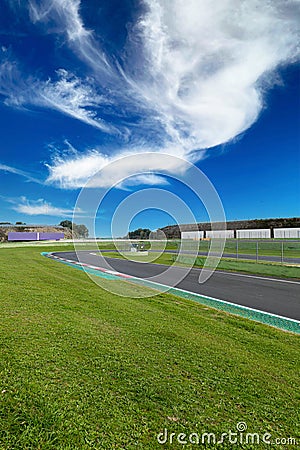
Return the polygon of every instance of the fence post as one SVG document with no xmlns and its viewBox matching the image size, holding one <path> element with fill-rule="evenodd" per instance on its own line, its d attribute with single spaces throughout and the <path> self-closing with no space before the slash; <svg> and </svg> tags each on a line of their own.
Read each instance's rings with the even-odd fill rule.
<svg viewBox="0 0 300 450">
<path fill-rule="evenodd" d="M 258 241 L 256 241 L 256 262 L 258 262 Z"/>
<path fill-rule="evenodd" d="M 238 245 L 238 237 L 236 240 L 236 259 L 238 259 L 239 246 Z"/>
<path fill-rule="evenodd" d="M 283 264 L 284 260 L 284 241 L 282 241 L 281 244 L 281 264 Z"/>
</svg>

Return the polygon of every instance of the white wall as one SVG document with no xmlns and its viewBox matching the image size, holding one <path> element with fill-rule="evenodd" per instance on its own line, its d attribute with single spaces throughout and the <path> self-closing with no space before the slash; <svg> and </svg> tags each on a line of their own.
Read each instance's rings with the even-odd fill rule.
<svg viewBox="0 0 300 450">
<path fill-rule="evenodd" d="M 213 230 L 211 231 L 207 231 L 206 233 L 206 237 L 209 238 L 234 238 L 234 230 Z"/>
<path fill-rule="evenodd" d="M 202 231 L 184 231 L 186 232 L 181 232 L 181 239 L 188 239 L 199 240 L 203 238 L 204 236 L 204 232 Z"/>
<path fill-rule="evenodd" d="M 237 238 L 246 238 L 250 239 L 259 238 L 257 239 L 264 238 L 270 238 L 271 236 L 271 230 L 269 229 L 246 229 L 242 230 L 237 230 Z"/>
<path fill-rule="evenodd" d="M 300 238 L 300 228 L 274 228 L 274 238 Z"/>
<path fill-rule="evenodd" d="M 236 230 L 236 237 L 240 239 L 254 239 L 271 238 L 271 229 L 244 229 L 242 230 Z M 274 238 L 289 238 L 300 239 L 300 228 L 274 228 Z M 234 230 L 213 230 L 211 231 L 206 231 L 206 238 L 216 238 L 218 239 L 223 238 L 234 238 Z M 181 233 L 181 239 L 199 240 L 204 238 L 204 231 L 185 231 Z"/>
</svg>

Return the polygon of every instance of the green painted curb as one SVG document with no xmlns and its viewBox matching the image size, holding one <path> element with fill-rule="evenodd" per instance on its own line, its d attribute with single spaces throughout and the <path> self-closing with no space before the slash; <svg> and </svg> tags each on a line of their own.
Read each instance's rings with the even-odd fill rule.
<svg viewBox="0 0 300 450">
<path fill-rule="evenodd" d="M 232 314 L 258 322 L 290 332 L 300 334 L 300 322 L 296 320 L 287 318 L 274 314 L 250 308 L 245 306 L 239 305 L 211 297 L 205 296 L 180 289 L 149 281 L 131 276 L 130 278 L 124 278 L 117 275 L 106 274 L 90 268 L 81 266 L 73 263 L 57 259 L 60 262 L 70 266 L 97 276 L 113 280 L 120 279 L 127 281 L 135 282 L 137 284 L 157 290 L 166 292 L 165 289 L 168 288 L 167 293 L 186 299 L 191 300 L 203 305 L 208 306 L 221 311 Z M 51 255 L 51 253 L 43 252 L 40 255 L 47 256 Z"/>
</svg>

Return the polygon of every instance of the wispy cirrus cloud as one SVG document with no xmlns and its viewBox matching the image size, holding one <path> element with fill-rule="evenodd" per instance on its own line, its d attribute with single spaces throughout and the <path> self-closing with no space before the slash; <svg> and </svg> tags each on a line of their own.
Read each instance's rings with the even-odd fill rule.
<svg viewBox="0 0 300 450">
<path fill-rule="evenodd" d="M 105 123 L 101 118 L 97 116 L 97 109 L 108 102 L 104 97 L 98 94 L 91 80 L 83 80 L 70 73 L 63 69 L 56 70 L 56 80 L 39 81 L 31 77 L 25 78 L 21 73 L 16 63 L 6 60 L 0 66 L 0 92 L 5 98 L 5 104 L 9 106 L 20 107 L 38 106 L 58 111 L 66 115 L 81 121 L 106 133 L 117 133 L 119 132 L 115 126 Z"/>
<path fill-rule="evenodd" d="M 26 196 L 16 197 L 9 197 L 0 195 L 0 199 L 9 204 L 11 209 L 20 213 L 31 216 L 37 215 L 46 216 L 55 216 L 59 217 L 63 216 L 68 217 L 72 217 L 74 212 L 74 207 L 69 207 L 55 206 L 50 202 L 42 198 L 35 200 L 29 200 Z M 85 212 L 78 208 L 76 208 L 76 214 L 81 217 L 87 217 Z"/>
<path fill-rule="evenodd" d="M 149 170 L 148 174 L 145 167 L 139 170 L 143 170 L 143 173 L 129 177 L 126 176 L 131 174 L 124 172 L 122 175 L 125 179 L 120 183 L 116 185 L 117 188 L 125 190 L 130 190 L 131 187 L 144 185 L 151 186 L 157 186 L 168 185 L 169 183 L 167 179 L 150 171 Z"/>
<path fill-rule="evenodd" d="M 69 217 L 73 215 L 73 210 L 71 209 L 53 206 L 52 204 L 48 202 L 43 199 L 39 199 L 35 201 L 30 201 L 25 197 L 21 197 L 19 203 L 14 205 L 12 209 L 18 212 L 23 214 L 33 216 L 31 215 L 56 216 L 64 216 Z"/>
<path fill-rule="evenodd" d="M 95 39 L 92 31 L 87 29 L 84 24 L 80 14 L 81 0 L 45 0 L 38 3 L 33 0 L 29 0 L 29 10 L 31 19 L 34 23 L 41 22 L 52 25 L 52 32 L 57 33 L 65 34 L 69 44 L 76 53 L 89 65 L 104 75 L 105 74 L 111 77 L 114 72 L 112 65 L 108 61 L 107 56 Z"/>
<path fill-rule="evenodd" d="M 31 181 L 37 183 L 42 183 L 41 181 L 32 176 L 28 173 L 22 170 L 0 163 L 0 171 L 10 173 L 24 177 L 27 181 Z"/>
<path fill-rule="evenodd" d="M 127 189 L 138 184 L 153 185 L 164 185 L 168 184 L 167 180 L 162 176 L 155 174 L 155 170 L 167 174 L 184 172 L 186 169 L 184 160 L 180 161 L 170 160 L 166 162 L 161 160 L 159 153 L 154 154 L 145 152 L 145 157 L 143 160 L 139 159 L 135 160 L 134 170 L 130 163 L 123 158 L 133 154 L 132 150 L 128 152 L 119 153 L 111 156 L 103 154 L 96 150 L 92 150 L 83 155 L 72 147 L 72 158 L 66 160 L 57 156 L 52 164 L 48 166 L 49 172 L 48 183 L 54 183 L 63 188 L 70 189 L 74 189 L 83 187 L 91 177 L 94 177 L 93 184 L 88 185 L 91 187 L 106 188 L 114 185 L 120 189 Z M 119 161 L 118 170 L 110 164 Z M 136 154 L 141 153 L 137 151 Z M 131 176 L 133 172 L 135 175 Z"/>
<path fill-rule="evenodd" d="M 114 126 L 106 124 L 101 118 L 97 117 L 97 109 L 108 102 L 103 96 L 99 95 L 88 80 L 83 81 L 74 75 L 69 73 L 65 69 L 60 69 L 56 71 L 59 78 L 56 82 L 48 80 L 45 83 L 39 84 L 38 95 L 33 101 L 38 105 L 57 110 L 76 119 L 86 123 L 107 133 L 118 132 Z"/>
<path fill-rule="evenodd" d="M 221 0 L 213 2 L 206 0 L 175 0 L 171 2 L 160 0 L 145 0 L 148 10 L 134 26 L 128 40 L 128 50 L 132 55 L 124 71 L 127 79 L 135 90 L 159 113 L 160 119 L 170 139 L 182 145 L 186 153 L 201 148 L 209 148 L 227 142 L 246 130 L 256 121 L 263 106 L 265 90 L 272 85 L 272 77 L 276 68 L 296 61 L 299 57 L 299 24 L 300 2 L 279 0 L 271 1 L 251 0 L 247 1 Z"/>
<path fill-rule="evenodd" d="M 82 39 L 90 36 L 90 31 L 86 30 L 82 22 L 79 12 L 80 0 L 57 0 L 43 1 L 38 3 L 32 0 L 29 0 L 29 6 L 30 16 L 33 22 L 48 21 L 52 19 L 57 23 L 57 27 L 60 23 L 62 25 L 61 29 L 56 29 L 56 31 L 66 32 L 69 40 L 72 41 L 76 39 Z"/>
<path fill-rule="evenodd" d="M 152 136 L 149 130 L 164 129 L 159 145 L 155 145 L 145 137 L 145 143 L 139 149 L 135 144 L 130 148 L 126 147 L 114 157 L 132 152 L 155 151 L 175 154 L 195 161 L 201 159 L 204 151 L 209 155 L 209 148 L 228 142 L 249 128 L 257 119 L 264 105 L 264 93 L 274 84 L 274 74 L 279 67 L 292 63 L 299 59 L 299 1 L 282 1 L 264 2 L 257 0 L 242 2 L 234 0 L 220 0 L 212 3 L 207 0 L 196 0 L 167 2 L 160 0 L 144 0 L 145 11 L 132 26 L 128 35 L 126 52 L 120 61 L 118 86 L 123 86 L 124 90 L 132 94 L 129 104 L 133 109 L 138 106 L 147 119 L 143 122 L 145 136 Z M 55 159 L 50 166 L 50 180 L 60 183 L 62 187 L 78 187 L 85 182 L 87 174 L 92 175 L 107 162 L 107 156 L 89 152 L 84 155 L 63 160 Z M 153 170 L 159 165 L 153 163 Z"/>
<path fill-rule="evenodd" d="M 15 79 L 11 68 L 3 78 L 6 90 L 0 87 L 1 93 L 6 92 L 8 103 L 18 105 L 32 104 L 54 109 L 108 133 L 117 133 L 116 121 L 126 123 L 126 131 L 122 130 L 123 148 L 117 147 L 67 156 L 56 157 L 48 164 L 49 172 L 48 182 L 54 182 L 64 188 L 77 188 L 82 186 L 90 176 L 114 159 L 130 153 L 153 151 L 173 154 L 195 161 L 209 154 L 209 148 L 231 141 L 244 132 L 257 120 L 265 104 L 265 92 L 273 86 L 278 68 L 299 61 L 299 24 L 300 0 L 249 1 L 227 0 L 174 0 L 170 2 L 162 0 L 143 0 L 141 13 L 134 23 L 128 24 L 127 45 L 114 54 L 106 54 L 96 33 L 88 28 L 83 19 L 80 0 L 53 0 L 37 2 L 30 0 L 28 4 L 32 23 L 45 25 L 46 33 L 58 33 L 66 37 L 65 43 L 84 63 L 91 76 L 83 78 L 64 69 L 57 70 L 57 78 L 44 81 L 33 79 L 26 83 Z M 148 169 L 154 171 L 160 166 L 154 159 Z M 98 182 L 106 186 L 107 180 Z"/>
</svg>

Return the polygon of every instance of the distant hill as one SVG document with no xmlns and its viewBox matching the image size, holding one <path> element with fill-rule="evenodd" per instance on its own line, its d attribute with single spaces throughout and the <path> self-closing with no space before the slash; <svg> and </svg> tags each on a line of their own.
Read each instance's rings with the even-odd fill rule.
<svg viewBox="0 0 300 450">
<path fill-rule="evenodd" d="M 247 220 L 233 221 L 228 221 L 226 224 L 226 228 L 229 230 L 244 229 L 253 229 L 266 228 L 270 229 L 277 228 L 293 228 L 300 227 L 300 218 L 295 217 L 293 218 L 280 218 L 258 219 Z M 161 228 L 159 230 L 163 231 L 167 238 L 172 239 L 180 238 L 180 231 L 196 231 L 200 230 L 207 231 L 211 230 L 211 225 L 208 221 L 204 223 L 192 224 L 184 224 L 179 226 L 177 225 L 172 225 Z M 215 222 L 214 225 L 215 229 L 222 229 L 224 224 Z"/>
<path fill-rule="evenodd" d="M 42 226 L 22 225 L 15 226 L 13 225 L 6 225 L 4 224 L 0 226 L 0 242 L 6 241 L 8 238 L 8 233 L 11 232 L 45 232 L 49 233 L 56 232 L 63 232 L 66 239 L 72 239 L 72 233 L 70 229 L 71 228 L 67 228 L 58 226 L 46 226 L 40 225 Z"/>
</svg>

